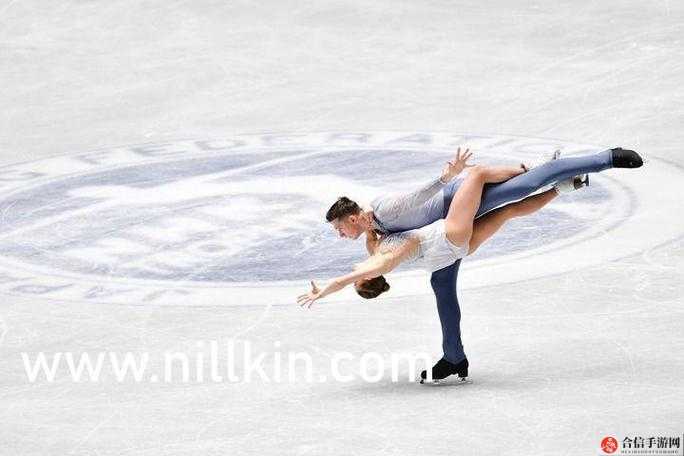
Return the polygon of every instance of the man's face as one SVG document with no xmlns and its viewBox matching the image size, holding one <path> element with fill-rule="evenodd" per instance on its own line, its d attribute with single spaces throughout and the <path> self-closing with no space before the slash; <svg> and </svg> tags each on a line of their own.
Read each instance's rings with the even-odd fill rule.
<svg viewBox="0 0 684 456">
<path fill-rule="evenodd" d="M 359 215 L 351 215 L 346 217 L 336 219 L 331 222 L 333 226 L 338 233 L 339 237 L 344 238 L 355 239 L 359 238 L 364 231 L 359 222 Z"/>
</svg>

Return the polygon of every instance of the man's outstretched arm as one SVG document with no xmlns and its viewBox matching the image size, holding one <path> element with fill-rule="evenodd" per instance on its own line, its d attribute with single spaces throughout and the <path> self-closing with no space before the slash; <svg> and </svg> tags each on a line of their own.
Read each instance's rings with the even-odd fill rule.
<svg viewBox="0 0 684 456">
<path fill-rule="evenodd" d="M 422 186 L 415 191 L 403 194 L 383 196 L 375 199 L 373 203 L 373 211 L 379 219 L 389 221 L 397 218 L 407 212 L 423 205 L 464 169 L 464 162 L 472 155 L 467 148 L 461 155 L 461 150 L 459 146 L 456 155 L 453 160 L 446 163 L 439 178 L 431 181 Z"/>
</svg>

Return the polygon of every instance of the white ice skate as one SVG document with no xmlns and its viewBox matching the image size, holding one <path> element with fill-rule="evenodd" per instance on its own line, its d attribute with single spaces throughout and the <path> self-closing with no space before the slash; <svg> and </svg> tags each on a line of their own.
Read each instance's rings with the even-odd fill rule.
<svg viewBox="0 0 684 456">
<path fill-rule="evenodd" d="M 554 188 L 558 194 L 564 194 L 568 193 L 573 192 L 589 185 L 589 174 L 583 174 L 566 179 L 555 184 Z"/>
</svg>

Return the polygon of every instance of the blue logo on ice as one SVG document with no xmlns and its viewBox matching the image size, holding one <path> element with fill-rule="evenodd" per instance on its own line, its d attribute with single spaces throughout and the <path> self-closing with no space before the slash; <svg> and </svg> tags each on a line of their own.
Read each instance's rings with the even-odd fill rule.
<svg viewBox="0 0 684 456">
<path fill-rule="evenodd" d="M 4 288 L 15 293 L 63 295 L 65 299 L 140 300 L 140 286 L 147 290 L 143 300 L 163 300 L 173 294 L 178 299 L 189 299 L 192 288 L 281 283 L 338 274 L 363 257 L 362 245 L 339 239 L 324 219 L 325 211 L 340 194 L 366 202 L 379 193 L 405 190 L 436 176 L 457 145 L 470 145 L 480 163 L 527 160 L 561 147 L 566 154 L 597 150 L 591 146 L 517 137 L 383 132 L 361 133 L 267 134 L 198 141 L 191 140 L 123 147 L 58 157 L 5 167 L 0 174 L 0 193 L 3 215 L 0 231 L 0 248 L 5 259 Z M 542 225 L 532 217 L 519 222 L 518 229 L 543 225 L 543 230 L 515 229 L 515 236 L 503 232 L 478 258 L 526 250 L 560 227 L 572 235 L 585 228 L 601 211 L 585 211 L 580 221 L 570 207 L 556 206 L 556 217 L 547 217 Z M 599 205 L 606 191 L 599 186 L 578 203 Z"/>
</svg>

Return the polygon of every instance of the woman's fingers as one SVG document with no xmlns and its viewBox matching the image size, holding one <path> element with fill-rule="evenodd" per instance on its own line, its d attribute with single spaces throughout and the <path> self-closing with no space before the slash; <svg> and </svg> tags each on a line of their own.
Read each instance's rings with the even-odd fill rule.
<svg viewBox="0 0 684 456">
<path fill-rule="evenodd" d="M 308 295 L 302 295 L 298 297 L 298 304 L 302 307 L 306 306 L 309 309 L 315 300 L 315 298 L 314 298 L 307 294 Z"/>
</svg>

